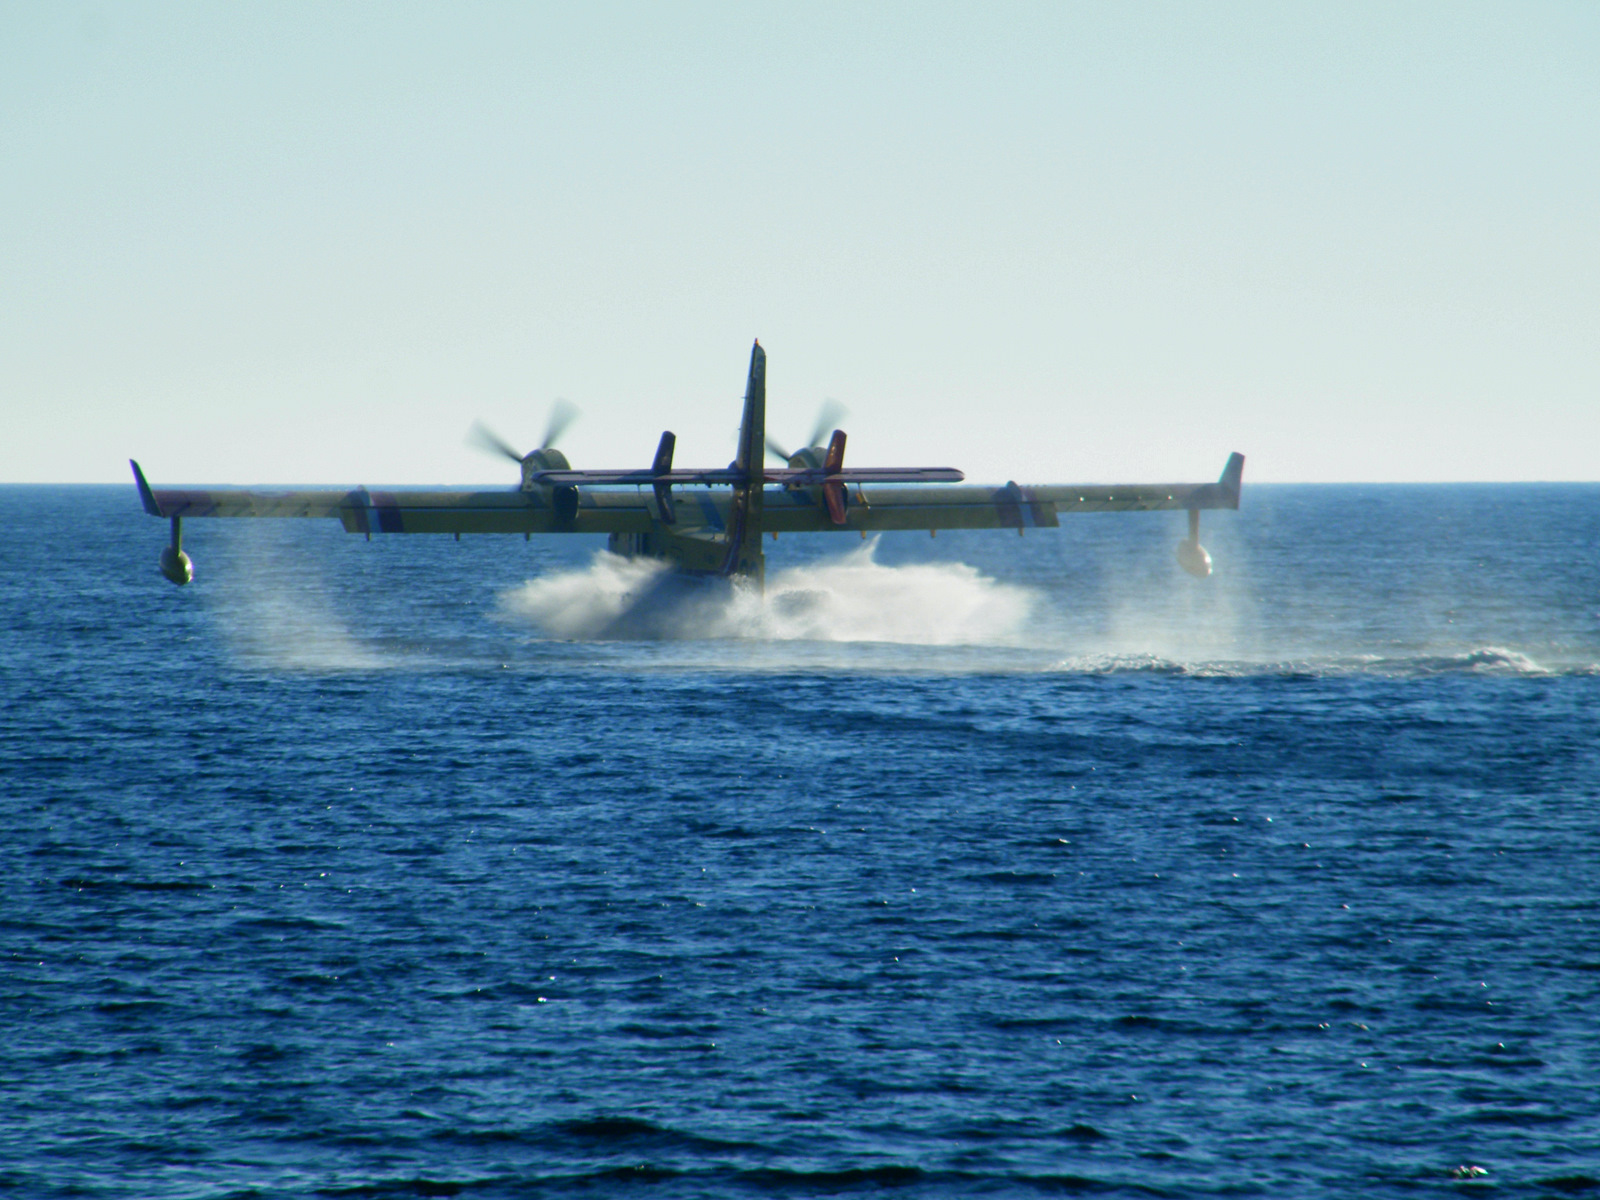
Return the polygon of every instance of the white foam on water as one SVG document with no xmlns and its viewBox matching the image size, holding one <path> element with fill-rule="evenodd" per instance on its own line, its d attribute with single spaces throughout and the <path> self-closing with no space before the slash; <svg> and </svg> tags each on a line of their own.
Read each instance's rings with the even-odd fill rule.
<svg viewBox="0 0 1600 1200">
<path fill-rule="evenodd" d="M 1174 659 L 1155 654 L 1090 654 L 1061 659 L 1051 669 L 1065 673 L 1104 674 L 1134 674 L 1242 677 L 1269 675 L 1381 675 L 1401 678 L 1453 674 L 1538 677 L 1560 674 L 1597 674 L 1596 666 L 1585 664 L 1554 670 L 1522 652 L 1502 647 L 1486 646 L 1458 653 L 1387 656 L 1374 654 L 1312 655 L 1276 659 L 1192 660 Z"/>
<path fill-rule="evenodd" d="M 1517 676 L 1540 676 L 1552 674 L 1551 670 L 1527 654 L 1514 649 L 1490 645 L 1449 654 L 1412 656 L 1401 659 L 1378 659 L 1374 665 L 1379 669 L 1396 670 L 1413 674 L 1434 674 L 1463 673 Z"/>
<path fill-rule="evenodd" d="M 549 637 L 576 640 L 623 638 L 684 639 L 740 638 L 779 641 L 874 642 L 940 646 L 1017 644 L 1035 607 L 1036 595 L 1029 589 L 1002 583 L 963 563 L 939 563 L 890 566 L 875 562 L 876 540 L 847 555 L 772 573 L 762 591 L 736 582 L 688 580 L 657 561 L 625 558 L 601 551 L 585 569 L 544 575 L 500 596 L 503 617 L 530 624 Z"/>
</svg>

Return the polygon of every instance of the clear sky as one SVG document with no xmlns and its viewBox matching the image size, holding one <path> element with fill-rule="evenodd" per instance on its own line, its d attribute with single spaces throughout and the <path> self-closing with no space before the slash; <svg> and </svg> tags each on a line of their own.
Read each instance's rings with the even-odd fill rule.
<svg viewBox="0 0 1600 1200">
<path fill-rule="evenodd" d="M 855 465 L 953 465 L 984 481 L 1159 481 L 1211 478 L 1234 448 L 1249 455 L 1248 481 L 1600 479 L 1600 3 L 810 4 L 205 4 L 0 0 L 0 481 L 121 481 L 133 455 L 158 483 L 513 483 L 516 469 L 462 445 L 474 417 L 530 448 L 558 395 L 584 412 L 561 444 L 578 467 L 646 466 L 662 428 L 675 429 L 682 466 L 729 460 L 751 338 L 769 349 L 769 425 L 780 438 L 802 438 L 825 396 L 844 402 Z"/>
</svg>

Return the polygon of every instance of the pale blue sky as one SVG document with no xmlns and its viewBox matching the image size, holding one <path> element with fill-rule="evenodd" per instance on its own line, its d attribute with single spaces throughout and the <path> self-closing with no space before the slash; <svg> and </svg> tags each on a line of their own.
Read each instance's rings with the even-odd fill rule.
<svg viewBox="0 0 1600 1200">
<path fill-rule="evenodd" d="M 975 479 L 1025 482 L 1209 478 L 1239 448 L 1254 480 L 1600 479 L 1600 4 L 346 4 L 33 3 L 0 4 L 0 481 L 117 481 L 134 455 L 158 482 L 513 483 L 516 471 L 461 444 L 475 416 L 530 447 L 558 394 L 584 410 L 562 446 L 579 466 L 647 465 L 660 429 L 674 428 L 684 466 L 728 461 L 750 339 L 769 349 L 769 424 L 781 438 L 801 437 L 825 395 L 845 402 L 856 465 L 958 465 Z"/>
</svg>

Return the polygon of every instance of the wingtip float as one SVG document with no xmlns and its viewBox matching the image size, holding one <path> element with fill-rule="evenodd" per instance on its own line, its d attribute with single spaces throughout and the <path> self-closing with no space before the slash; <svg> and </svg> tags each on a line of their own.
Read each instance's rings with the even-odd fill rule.
<svg viewBox="0 0 1600 1200">
<path fill-rule="evenodd" d="M 1186 510 L 1188 533 L 1177 545 L 1177 561 L 1186 572 L 1203 579 L 1213 570 L 1210 556 L 1199 542 L 1200 510 L 1239 508 L 1244 456 L 1234 452 L 1214 483 L 1180 484 L 989 486 L 963 484 L 963 472 L 948 467 L 845 467 L 846 433 L 834 428 L 826 445 L 807 446 L 785 457 L 783 468 L 766 467 L 763 456 L 778 449 L 765 433 L 766 353 L 757 341 L 752 348 L 736 457 L 725 468 L 689 469 L 674 466 L 675 434 L 663 432 L 649 467 L 614 470 L 574 469 L 553 443 L 576 413 L 568 407 L 554 415 L 542 445 L 522 455 L 484 428 L 478 440 L 519 463 L 521 479 L 517 490 L 485 492 L 314 490 L 273 493 L 236 489 L 151 489 L 138 463 L 130 460 L 144 511 L 170 521 L 171 539 L 160 558 L 161 575 L 180 587 L 193 579 L 193 564 L 182 548 L 182 521 L 193 517 L 333 517 L 354 533 L 605 533 L 612 553 L 663 559 L 685 573 L 763 579 L 765 563 L 761 537 L 789 532 L 916 530 L 1055 527 L 1061 512 Z"/>
</svg>

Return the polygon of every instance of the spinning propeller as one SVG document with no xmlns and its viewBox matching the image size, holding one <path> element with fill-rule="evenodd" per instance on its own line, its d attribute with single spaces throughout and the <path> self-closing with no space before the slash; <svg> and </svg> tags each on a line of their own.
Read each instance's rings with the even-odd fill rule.
<svg viewBox="0 0 1600 1200">
<path fill-rule="evenodd" d="M 530 457 L 556 451 L 555 444 L 580 414 L 576 406 L 564 399 L 558 398 L 552 405 L 544 435 L 537 449 L 528 455 L 520 453 L 481 421 L 475 421 L 469 432 L 468 443 L 489 453 L 501 455 L 519 464 L 525 463 Z"/>
<path fill-rule="evenodd" d="M 812 431 L 803 449 L 817 449 L 825 446 L 824 439 L 832 426 L 848 414 L 848 409 L 838 401 L 832 398 L 826 398 L 819 409 Z M 765 439 L 765 447 L 768 453 L 774 455 L 788 463 L 795 455 L 787 450 L 769 434 Z"/>
<path fill-rule="evenodd" d="M 537 473 L 570 470 L 570 462 L 554 444 L 578 416 L 579 410 L 567 400 L 558 398 L 552 406 L 543 437 L 539 446 L 524 456 L 481 421 L 475 421 L 468 435 L 468 443 L 490 453 L 501 455 L 517 463 L 522 471 L 521 489 L 526 492 L 533 491 L 545 496 L 561 520 L 570 523 L 576 515 L 579 505 L 579 495 L 576 487 L 569 485 L 536 485 L 534 480 Z"/>
</svg>

